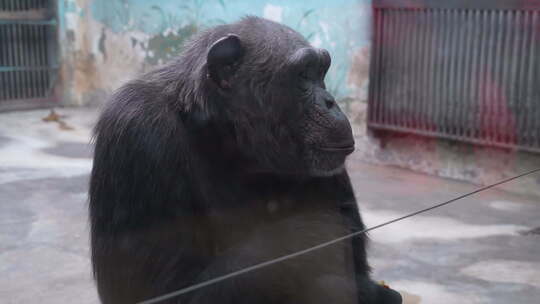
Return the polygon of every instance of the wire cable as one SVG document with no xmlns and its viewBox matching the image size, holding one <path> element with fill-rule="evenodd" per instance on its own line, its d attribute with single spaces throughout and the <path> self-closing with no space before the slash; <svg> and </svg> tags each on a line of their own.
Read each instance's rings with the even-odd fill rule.
<svg viewBox="0 0 540 304">
<path fill-rule="evenodd" d="M 357 236 L 368 232 L 417 215 L 445 206 L 459 200 L 497 186 L 540 171 L 540 168 L 535 169 L 507 179 L 488 185 L 441 203 L 408 214 L 380 224 L 361 230 L 309 248 L 287 255 L 261 263 L 224 275 L 166 294 L 158 297 L 137 303 L 138 304 L 151 304 L 156 303 L 196 290 L 228 279 L 233 277 L 281 262 L 314 251 Z"/>
</svg>

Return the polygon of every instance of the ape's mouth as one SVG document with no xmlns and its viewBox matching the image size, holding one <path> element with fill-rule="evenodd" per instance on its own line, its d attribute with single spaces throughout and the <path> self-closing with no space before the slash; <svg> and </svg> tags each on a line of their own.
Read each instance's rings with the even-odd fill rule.
<svg viewBox="0 0 540 304">
<path fill-rule="evenodd" d="M 352 143 L 338 144 L 334 145 L 318 146 L 318 149 L 324 151 L 324 152 L 343 153 L 352 153 L 355 149 L 354 142 Z"/>
</svg>

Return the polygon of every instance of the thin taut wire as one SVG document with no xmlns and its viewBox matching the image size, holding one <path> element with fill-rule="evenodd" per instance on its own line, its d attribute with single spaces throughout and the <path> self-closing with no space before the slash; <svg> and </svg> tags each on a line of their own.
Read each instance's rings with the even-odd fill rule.
<svg viewBox="0 0 540 304">
<path fill-rule="evenodd" d="M 435 205 L 403 216 L 347 235 L 300 251 L 258 264 L 224 275 L 166 294 L 158 297 L 137 303 L 138 304 L 151 304 L 156 303 L 196 290 L 225 280 L 249 272 L 299 256 L 334 244 L 339 242 L 368 232 L 391 224 L 426 212 L 449 204 L 464 198 L 514 180 L 540 171 L 540 168 L 535 169 L 521 174 L 475 190 L 452 199 Z"/>
</svg>

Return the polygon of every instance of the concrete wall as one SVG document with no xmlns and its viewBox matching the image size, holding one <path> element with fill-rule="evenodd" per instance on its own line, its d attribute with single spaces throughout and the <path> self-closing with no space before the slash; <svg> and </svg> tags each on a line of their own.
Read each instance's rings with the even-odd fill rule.
<svg viewBox="0 0 540 304">
<path fill-rule="evenodd" d="M 353 115 L 357 103 L 366 98 L 368 69 L 370 11 L 370 0 L 319 0 L 299 1 L 277 0 L 116 0 L 59 0 L 60 31 L 63 67 L 62 72 L 65 104 L 83 105 L 102 102 L 110 92 L 135 75 L 171 59 L 182 50 L 182 44 L 199 30 L 219 24 L 233 22 L 246 15 L 256 15 L 286 24 L 304 35 L 314 46 L 328 49 L 332 56 L 333 62 L 327 77 L 327 86 L 342 104 L 346 111 Z"/>
</svg>

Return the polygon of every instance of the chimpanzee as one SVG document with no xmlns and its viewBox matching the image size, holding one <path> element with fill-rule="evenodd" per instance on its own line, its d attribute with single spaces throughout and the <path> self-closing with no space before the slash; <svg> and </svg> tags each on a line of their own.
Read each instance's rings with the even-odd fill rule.
<svg viewBox="0 0 540 304">
<path fill-rule="evenodd" d="M 102 303 L 137 303 L 222 275 L 307 248 L 364 229 L 345 167 L 344 160 L 354 149 L 354 142 L 349 122 L 325 87 L 324 78 L 332 60 L 326 50 L 312 47 L 301 35 L 286 26 L 257 17 L 246 17 L 236 23 L 214 27 L 195 36 L 176 60 L 125 84 L 114 94 L 101 115 L 95 129 L 95 152 L 89 192 L 92 262 L 99 295 Z M 305 304 L 401 303 L 400 293 L 371 281 L 366 256 L 366 236 L 352 239 L 199 289 L 162 303 L 219 304 Z"/>
</svg>

